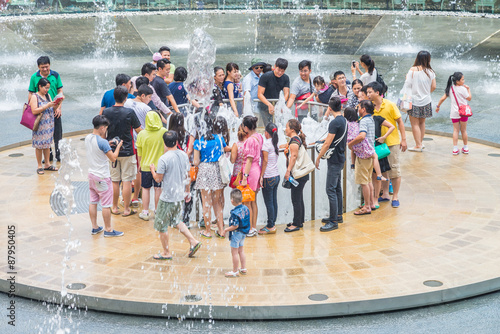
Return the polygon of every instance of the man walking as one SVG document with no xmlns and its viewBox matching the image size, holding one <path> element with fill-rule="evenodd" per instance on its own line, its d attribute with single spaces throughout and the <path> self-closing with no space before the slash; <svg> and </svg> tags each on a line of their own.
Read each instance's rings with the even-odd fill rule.
<svg viewBox="0 0 500 334">
<path fill-rule="evenodd" d="M 52 100 L 55 101 L 57 95 L 63 98 L 63 85 L 59 74 L 50 68 L 50 60 L 48 56 L 40 56 L 37 60 L 38 71 L 31 76 L 29 87 L 28 91 L 29 91 L 28 101 L 30 100 L 32 95 L 38 91 L 38 83 L 41 78 L 46 78 L 50 83 L 50 88 L 48 93 Z M 63 129 L 62 131 L 61 108 L 61 103 L 58 108 L 54 110 L 54 133 L 53 135 L 55 151 L 55 157 L 57 161 L 60 161 L 60 152 L 58 142 L 62 139 Z M 53 153 L 51 149 L 49 161 L 53 161 Z"/>
<path fill-rule="evenodd" d="M 320 228 L 320 232 L 326 232 L 334 230 L 338 228 L 338 223 L 343 223 L 343 201 L 341 175 L 345 160 L 345 150 L 347 138 L 346 134 L 347 130 L 347 122 L 341 113 L 341 100 L 337 97 L 332 97 L 329 102 L 328 113 L 333 115 L 334 119 L 329 123 L 328 130 L 328 134 L 316 160 L 316 168 L 319 169 L 320 159 L 326 155 L 328 168 L 326 184 L 326 191 L 329 201 L 329 205 L 330 213 L 329 217 L 322 219 L 324 226 Z"/>
</svg>

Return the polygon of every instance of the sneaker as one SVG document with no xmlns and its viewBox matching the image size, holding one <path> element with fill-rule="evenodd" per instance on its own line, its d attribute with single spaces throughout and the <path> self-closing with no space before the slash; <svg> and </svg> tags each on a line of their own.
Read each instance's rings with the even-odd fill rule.
<svg viewBox="0 0 500 334">
<path fill-rule="evenodd" d="M 257 230 L 254 228 L 252 228 L 247 235 L 247 237 L 253 237 L 257 235 Z"/>
<path fill-rule="evenodd" d="M 124 233 L 119 231 L 114 230 L 111 232 L 104 231 L 104 237 L 119 237 L 124 235 Z"/>
<path fill-rule="evenodd" d="M 132 200 L 130 206 L 135 208 L 139 207 L 140 202 L 138 201 L 140 200 Z"/>
<path fill-rule="evenodd" d="M 453 150 L 453 155 L 459 155 L 459 151 L 458 148 Z"/>
<path fill-rule="evenodd" d="M 139 218 L 145 221 L 149 221 L 150 215 L 151 214 L 142 212 L 139 214 Z"/>
<path fill-rule="evenodd" d="M 96 229 L 92 229 L 91 234 L 94 235 L 99 233 L 103 231 L 103 227 L 102 226 L 98 226 L 98 228 Z"/>
<path fill-rule="evenodd" d="M 469 149 L 467 148 L 462 148 L 461 151 L 463 154 L 469 154 Z"/>
</svg>

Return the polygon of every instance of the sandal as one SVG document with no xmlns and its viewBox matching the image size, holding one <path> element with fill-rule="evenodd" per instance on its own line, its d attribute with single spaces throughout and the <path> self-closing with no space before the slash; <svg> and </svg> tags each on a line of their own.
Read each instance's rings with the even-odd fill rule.
<svg viewBox="0 0 500 334">
<path fill-rule="evenodd" d="M 239 277 L 239 273 L 238 271 L 234 272 L 232 271 L 227 272 L 225 273 L 225 277 L 231 278 L 232 277 Z"/>
<path fill-rule="evenodd" d="M 246 275 L 247 273 L 247 269 L 245 269 L 241 268 L 240 270 L 239 268 L 239 273 L 243 275 Z"/>
<path fill-rule="evenodd" d="M 58 168 L 54 167 L 56 166 L 50 165 L 49 167 L 45 167 L 44 170 L 51 171 L 58 171 Z"/>
<path fill-rule="evenodd" d="M 292 226 L 288 227 L 283 231 L 286 232 L 291 232 L 300 231 L 301 228 L 299 226 L 291 225 Z M 291 227 L 295 227 L 296 228 L 291 228 Z"/>
<path fill-rule="evenodd" d="M 154 258 L 152 259 L 159 260 L 172 260 L 172 256 L 166 257 L 164 257 L 161 253 L 160 251 L 159 253 L 158 253 L 152 257 Z"/>
<path fill-rule="evenodd" d="M 225 239 L 225 236 L 222 236 L 217 230 L 215 233 L 216 237 L 221 239 Z"/>
<path fill-rule="evenodd" d="M 207 239 L 211 239 L 213 237 L 209 234 L 210 235 L 207 235 L 204 233 L 200 231 L 200 236 L 203 238 Z"/>
<path fill-rule="evenodd" d="M 275 227 L 271 228 L 265 227 L 261 229 L 257 232 L 262 235 L 267 234 L 275 234 L 277 230 L 277 228 Z"/>
<path fill-rule="evenodd" d="M 192 258 L 195 254 L 199 249 L 202 245 L 201 241 L 200 243 L 199 241 L 194 247 L 190 248 L 190 251 L 188 257 Z"/>
<path fill-rule="evenodd" d="M 38 175 L 43 175 L 44 173 L 44 169 L 42 168 L 38 168 L 36 171 Z"/>
<path fill-rule="evenodd" d="M 371 214 L 371 211 L 366 210 L 368 209 L 363 208 L 359 210 L 355 212 L 354 211 L 354 215 L 366 215 Z"/>
</svg>

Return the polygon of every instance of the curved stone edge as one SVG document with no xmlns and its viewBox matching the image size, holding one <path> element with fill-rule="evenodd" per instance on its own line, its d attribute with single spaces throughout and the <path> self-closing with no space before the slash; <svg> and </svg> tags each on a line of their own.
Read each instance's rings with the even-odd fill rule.
<svg viewBox="0 0 500 334">
<path fill-rule="evenodd" d="M 27 298 L 79 308 L 131 315 L 194 319 L 240 320 L 276 320 L 293 318 L 298 319 L 317 318 L 365 314 L 400 310 L 442 304 L 485 294 L 500 290 L 500 277 L 488 280 L 456 287 L 431 291 L 424 293 L 385 298 L 347 302 L 298 305 L 268 306 L 233 306 L 189 304 L 169 304 L 119 300 L 69 293 L 64 298 L 59 291 L 16 283 L 15 290 L 15 295 Z M 11 284 L 6 280 L 0 278 L 0 291 L 8 293 Z"/>
</svg>

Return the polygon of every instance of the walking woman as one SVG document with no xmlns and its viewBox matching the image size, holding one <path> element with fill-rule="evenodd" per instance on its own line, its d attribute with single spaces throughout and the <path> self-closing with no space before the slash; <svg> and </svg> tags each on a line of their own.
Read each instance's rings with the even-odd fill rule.
<svg viewBox="0 0 500 334">
<path fill-rule="evenodd" d="M 203 118 L 205 123 L 206 129 L 205 134 L 201 134 L 200 138 L 195 140 L 194 145 L 194 165 L 199 167 L 195 187 L 195 189 L 200 190 L 202 197 L 204 221 L 205 223 L 205 232 L 200 232 L 202 237 L 207 238 L 211 238 L 210 221 L 211 223 L 211 212 L 213 208 L 217 221 L 218 232 L 216 230 L 216 235 L 221 238 L 221 233 L 223 229 L 223 190 L 226 185 L 222 183 L 218 161 L 227 145 L 222 136 L 213 133 L 215 118 L 214 113 L 205 113 Z"/>
<path fill-rule="evenodd" d="M 50 82 L 45 78 L 41 78 L 38 83 L 38 92 L 32 95 L 29 104 L 34 115 L 42 114 L 37 131 L 33 131 L 32 138 L 32 145 L 35 149 L 37 164 L 37 174 L 42 175 L 46 171 L 57 171 L 58 169 L 54 166 L 50 164 L 49 158 L 51 145 L 53 140 L 54 126 L 54 108 L 59 105 L 52 101 L 48 92 L 50 88 Z M 42 153 L 44 158 L 44 164 L 42 167 Z"/>
<path fill-rule="evenodd" d="M 436 112 L 439 112 L 440 106 L 448 96 L 452 95 L 451 100 L 451 107 L 450 116 L 453 126 L 453 155 L 459 155 L 458 142 L 458 136 L 460 131 L 461 133 L 463 142 L 463 146 L 461 150 L 463 154 L 469 154 L 468 144 L 467 125 L 468 117 L 460 116 L 459 111 L 459 105 L 468 105 L 467 101 L 471 101 L 472 96 L 471 95 L 470 87 L 464 84 L 465 80 L 464 75 L 460 72 L 456 72 L 449 77 L 445 93 L 440 99 L 436 108 Z"/>
<path fill-rule="evenodd" d="M 248 137 L 244 145 L 244 158 L 243 177 L 241 183 L 243 187 L 247 185 L 257 194 L 260 187 L 260 180 L 261 172 L 260 161 L 263 139 L 261 135 L 256 132 L 258 117 L 248 115 L 244 117 L 242 122 L 243 130 L 247 133 Z M 258 210 L 255 196 L 254 201 L 244 202 L 243 204 L 249 208 L 250 212 L 250 217 L 251 227 L 247 236 L 252 237 L 257 235 L 256 223 L 257 223 Z"/>
<path fill-rule="evenodd" d="M 291 119 L 286 123 L 285 135 L 290 138 L 287 149 L 285 149 L 285 154 L 287 158 L 287 169 L 284 178 L 287 181 L 291 175 L 291 172 L 297 160 L 300 146 L 304 145 L 306 148 L 305 135 L 301 130 L 301 125 L 297 119 Z M 293 209 L 293 222 L 288 224 L 284 232 L 292 232 L 299 231 L 303 226 L 305 218 L 305 209 L 303 195 L 304 186 L 309 179 L 309 175 L 306 175 L 296 180 L 299 184 L 296 186 L 291 185 L 291 198 Z"/>
<path fill-rule="evenodd" d="M 410 151 L 417 152 L 421 152 L 424 147 L 423 140 L 425 133 L 425 124 L 426 118 L 432 117 L 431 94 L 436 89 L 436 76 L 430 64 L 431 56 L 428 51 L 420 51 L 417 55 L 413 66 L 409 71 L 406 77 L 405 85 L 409 90 L 411 87 L 412 109 L 408 111 L 412 129 L 413 136 L 415 141 L 415 147 L 407 149 Z"/>
<path fill-rule="evenodd" d="M 276 230 L 275 223 L 276 223 L 278 207 L 277 196 L 277 192 L 280 180 L 280 177 L 277 164 L 279 152 L 278 145 L 278 137 L 277 126 L 273 123 L 267 123 L 265 130 L 265 140 L 262 147 L 262 162 L 260 184 L 262 188 L 262 192 L 267 211 L 267 225 L 263 228 L 259 230 L 258 234 L 275 234 Z"/>
<path fill-rule="evenodd" d="M 236 77 L 239 72 L 239 68 L 237 64 L 231 62 L 226 65 L 226 74 L 223 85 L 224 87 L 224 97 L 228 99 L 231 107 L 236 117 L 240 117 L 239 116 L 236 104 L 237 103 L 233 100 L 240 97 L 240 93 L 238 88 L 236 84 L 235 85 Z"/>
</svg>

